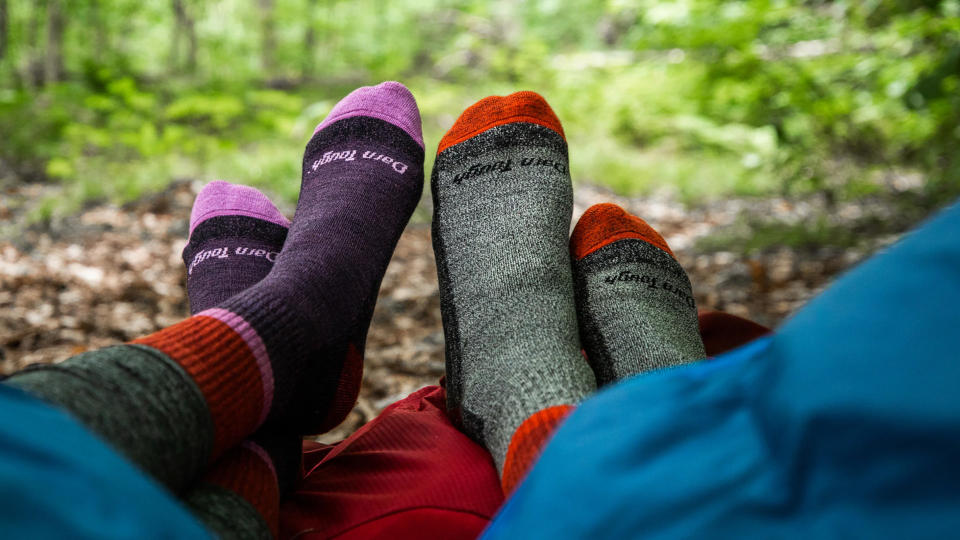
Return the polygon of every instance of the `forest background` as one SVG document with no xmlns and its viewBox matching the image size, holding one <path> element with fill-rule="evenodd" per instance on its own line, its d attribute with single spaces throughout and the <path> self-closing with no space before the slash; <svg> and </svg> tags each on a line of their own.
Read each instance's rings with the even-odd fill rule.
<svg viewBox="0 0 960 540">
<path fill-rule="evenodd" d="M 354 87 L 395 78 L 409 85 L 421 105 L 429 157 L 442 134 L 466 106 L 486 95 L 531 88 L 545 95 L 563 122 L 570 140 L 573 180 L 605 185 L 624 195 L 668 193 L 688 203 L 731 196 L 818 193 L 832 201 L 911 191 L 910 204 L 937 207 L 960 191 L 960 0 L 785 1 L 781 0 L 542 0 L 530 2 L 455 0 L 0 0 L 0 186 L 21 182 L 46 182 L 59 186 L 38 199 L 24 201 L 30 222 L 49 220 L 92 200 L 129 201 L 162 189 L 175 179 L 228 179 L 259 186 L 294 204 L 302 149 L 313 128 L 337 100 Z"/>
</svg>

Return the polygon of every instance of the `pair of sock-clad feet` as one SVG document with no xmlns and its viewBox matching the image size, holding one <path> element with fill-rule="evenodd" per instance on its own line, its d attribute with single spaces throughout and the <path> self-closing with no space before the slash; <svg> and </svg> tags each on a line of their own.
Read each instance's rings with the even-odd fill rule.
<svg viewBox="0 0 960 540">
<path fill-rule="evenodd" d="M 296 478 L 300 434 L 323 432 L 341 422 L 355 402 L 360 386 L 365 338 L 379 287 L 391 254 L 422 193 L 424 152 L 419 113 L 413 95 L 397 82 L 358 89 L 336 105 L 306 146 L 298 207 L 289 223 L 267 198 L 252 188 L 216 182 L 201 191 L 191 217 L 190 239 L 184 254 L 193 317 L 126 345 L 88 352 L 59 363 L 25 370 L 4 381 L 67 411 L 159 483 L 180 496 L 211 529 L 228 533 L 242 529 L 256 536 L 277 535 L 279 493 Z M 610 204 L 589 208 L 568 240 L 573 198 L 563 128 L 546 102 L 535 93 L 521 92 L 510 96 L 486 98 L 466 110 L 440 142 L 431 180 L 434 208 L 433 231 L 446 345 L 447 409 L 454 423 L 491 453 L 506 492 L 510 492 L 531 466 L 548 437 L 573 406 L 601 386 L 630 375 L 704 357 L 690 284 L 662 237 L 641 220 Z"/>
<path fill-rule="evenodd" d="M 505 97 L 488 97 L 467 109 L 440 142 L 431 182 L 434 205 L 433 240 L 437 260 L 446 348 L 448 410 L 456 423 L 492 453 L 507 492 L 521 479 L 551 432 L 573 406 L 601 386 L 634 374 L 704 357 L 690 283 L 663 238 L 646 223 L 612 204 L 595 205 L 583 215 L 568 241 L 572 195 L 564 130 L 548 104 L 536 93 L 522 92 Z M 381 279 L 397 241 L 419 199 L 423 180 L 423 147 L 419 111 L 408 89 L 392 82 L 356 90 L 336 105 L 306 147 L 299 204 L 291 224 L 259 190 L 217 181 L 201 190 L 191 215 L 189 243 L 184 251 L 191 310 L 247 333 L 253 349 L 265 349 L 275 386 L 288 385 L 284 398 L 273 388 L 273 403 L 260 414 L 300 432 L 322 431 L 343 420 L 359 390 L 364 342 Z"/>
</svg>

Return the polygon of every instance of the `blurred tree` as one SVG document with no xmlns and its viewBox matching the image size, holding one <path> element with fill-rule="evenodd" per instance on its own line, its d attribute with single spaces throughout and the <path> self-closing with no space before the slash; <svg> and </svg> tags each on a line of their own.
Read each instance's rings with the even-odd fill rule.
<svg viewBox="0 0 960 540">
<path fill-rule="evenodd" d="M 101 0 L 89 0 L 86 25 L 93 32 L 93 42 L 92 59 L 98 64 L 104 63 L 107 54 L 110 48 L 108 30 L 101 5 Z"/>
<path fill-rule="evenodd" d="M 318 4 L 318 0 L 306 0 L 305 11 L 303 18 L 304 22 L 304 27 L 303 48 L 301 52 L 301 69 L 300 74 L 302 82 L 312 81 L 315 76 L 315 56 L 317 51 L 315 18 Z"/>
<path fill-rule="evenodd" d="M 46 8 L 46 0 L 38 0 L 31 4 L 31 14 L 28 27 L 26 40 L 27 58 L 25 64 L 26 68 L 26 72 L 23 78 L 27 84 L 36 87 L 42 87 L 44 84 L 44 66 L 40 44 L 40 34 Z"/>
<path fill-rule="evenodd" d="M 169 71 L 174 72 L 185 71 L 192 74 L 196 71 L 197 63 L 198 42 L 196 30 L 196 24 L 187 9 L 184 0 L 170 0 L 175 23 L 170 44 L 169 65 Z M 186 55 L 185 65 L 181 63 L 180 57 L 185 41 Z"/>
<path fill-rule="evenodd" d="M 261 31 L 261 63 L 263 79 L 270 80 L 276 72 L 276 53 L 277 45 L 276 30 L 275 7 L 274 0 L 257 0 L 259 12 Z"/>
<path fill-rule="evenodd" d="M 6 58 L 8 45 L 9 35 L 8 5 L 7 0 L 0 0 L 0 61 L 2 61 Z"/>
<path fill-rule="evenodd" d="M 64 64 L 64 57 L 63 44 L 66 21 L 63 11 L 62 0 L 49 0 L 48 9 L 47 39 L 45 67 L 45 79 L 46 83 L 59 82 L 65 80 L 66 74 Z"/>
</svg>

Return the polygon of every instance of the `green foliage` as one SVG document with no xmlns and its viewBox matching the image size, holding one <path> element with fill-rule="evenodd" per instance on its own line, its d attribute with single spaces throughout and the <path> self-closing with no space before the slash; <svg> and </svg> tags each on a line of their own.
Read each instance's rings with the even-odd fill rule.
<svg viewBox="0 0 960 540">
<path fill-rule="evenodd" d="M 7 53 L 0 61 L 0 182 L 51 180 L 64 184 L 64 197 L 38 205 L 37 215 L 48 216 L 95 198 L 129 200 L 178 178 L 223 178 L 250 183 L 295 200 L 303 142 L 337 99 L 356 86 L 396 78 L 411 87 L 421 104 L 429 162 L 437 142 L 463 108 L 488 94 L 533 88 L 546 96 L 565 125 L 575 180 L 602 183 L 628 194 L 668 189 L 688 200 L 776 192 L 824 191 L 835 197 L 856 197 L 886 189 L 880 179 L 900 172 L 923 175 L 925 192 L 948 198 L 960 190 L 960 0 L 896 0 L 789 2 L 785 0 L 587 0 L 526 2 L 463 0 L 275 0 L 272 4 L 235 0 L 202 1 L 103 0 L 62 3 L 66 22 L 62 48 L 64 80 L 51 80 L 57 58 L 46 36 L 50 3 L 11 2 Z M 170 8 L 178 3 L 185 8 L 181 17 Z"/>
<path fill-rule="evenodd" d="M 785 224 L 781 223 L 742 223 L 720 234 L 705 237 L 697 245 L 698 251 L 715 251 L 726 250 L 741 253 L 760 251 L 773 246 L 784 246 L 794 248 L 813 248 L 827 246 L 847 248 L 857 245 L 860 238 L 846 225 L 831 224 L 824 216 L 810 223 Z"/>
</svg>

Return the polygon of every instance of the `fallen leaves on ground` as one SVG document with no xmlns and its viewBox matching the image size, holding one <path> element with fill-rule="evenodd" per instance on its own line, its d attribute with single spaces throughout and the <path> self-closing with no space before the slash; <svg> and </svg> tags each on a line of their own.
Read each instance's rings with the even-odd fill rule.
<svg viewBox="0 0 960 540">
<path fill-rule="evenodd" d="M 180 254 L 186 240 L 188 216 L 200 183 L 179 182 L 163 192 L 121 208 L 105 205 L 95 206 L 49 226 L 22 229 L 15 238 L 0 243 L 0 374 L 9 374 L 34 362 L 55 362 L 87 350 L 127 341 L 175 323 L 188 315 L 184 269 Z M 610 200 L 643 217 L 662 233 L 690 274 L 699 307 L 723 310 L 774 326 L 825 287 L 833 276 L 865 257 L 868 250 L 821 247 L 813 249 L 774 248 L 751 254 L 727 252 L 697 253 L 695 241 L 735 222 L 742 213 L 776 214 L 787 220 L 802 220 L 811 212 L 810 203 L 774 199 L 722 201 L 692 209 L 666 197 L 623 198 L 596 187 L 577 185 L 573 223 L 589 205 Z M 350 433 L 394 401 L 427 384 L 435 384 L 444 373 L 444 353 L 436 270 L 428 224 L 408 225 L 386 272 L 368 337 L 364 379 L 358 403 L 346 422 L 320 439 L 335 441 Z"/>
</svg>

